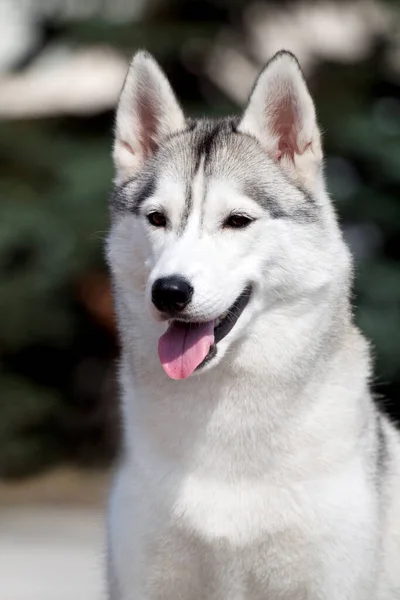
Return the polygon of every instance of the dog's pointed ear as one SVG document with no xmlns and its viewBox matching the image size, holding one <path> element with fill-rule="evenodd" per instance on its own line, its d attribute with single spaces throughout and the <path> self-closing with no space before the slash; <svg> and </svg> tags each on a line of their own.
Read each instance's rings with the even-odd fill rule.
<svg viewBox="0 0 400 600">
<path fill-rule="evenodd" d="M 268 154 L 290 175 L 307 187 L 313 187 L 322 161 L 320 134 L 316 119 L 315 107 L 297 60 L 290 52 L 280 51 L 270 61 L 260 75 L 251 94 L 248 104 L 238 128 L 241 132 L 250 134 L 258 139 Z"/>
<path fill-rule="evenodd" d="M 117 110 L 116 119 L 114 150 L 113 154 L 116 171 L 115 181 L 117 185 L 136 175 L 145 161 L 157 148 L 162 141 L 169 135 L 183 128 L 185 124 L 184 116 L 168 80 L 156 61 L 150 54 L 144 51 L 139 51 L 133 58 L 122 90 Z"/>
</svg>

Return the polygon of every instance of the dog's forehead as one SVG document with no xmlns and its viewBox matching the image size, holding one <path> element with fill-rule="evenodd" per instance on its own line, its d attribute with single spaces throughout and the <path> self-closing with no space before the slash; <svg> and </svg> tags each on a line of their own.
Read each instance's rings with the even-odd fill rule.
<svg viewBox="0 0 400 600">
<path fill-rule="evenodd" d="M 160 148 L 154 158 L 139 175 L 117 190 L 112 198 L 112 205 L 115 210 L 128 210 L 138 215 L 142 204 L 155 194 L 166 203 L 173 202 L 175 207 L 183 213 L 182 222 L 186 222 L 191 213 L 193 205 L 193 186 L 197 176 L 202 178 L 202 200 L 205 200 L 214 182 L 229 182 L 231 188 L 255 201 L 273 218 L 288 218 L 306 222 L 313 221 L 318 217 L 315 203 L 310 196 L 289 182 L 280 169 L 264 150 L 255 138 L 237 131 L 237 121 L 234 117 L 215 121 L 201 120 L 189 122 L 186 129 L 171 136 Z"/>
<path fill-rule="evenodd" d="M 264 163 L 264 167 L 274 169 L 273 164 L 265 154 L 257 141 L 252 137 L 236 132 L 236 120 L 232 118 L 218 121 L 199 120 L 189 124 L 187 130 L 179 133 L 172 137 L 162 150 L 158 161 L 160 170 L 166 172 L 170 171 L 174 177 L 183 178 L 187 181 L 196 174 L 201 166 L 206 178 L 247 179 L 253 176 L 255 167 Z"/>
<path fill-rule="evenodd" d="M 315 207 L 306 194 L 288 181 L 282 171 L 268 155 L 257 140 L 251 136 L 237 131 L 237 121 L 234 117 L 217 121 L 197 121 L 189 125 L 187 130 L 172 136 L 159 155 L 157 169 L 159 181 L 171 179 L 180 181 L 184 191 L 185 215 L 190 214 L 192 204 L 192 187 L 197 175 L 201 174 L 203 180 L 204 200 L 216 181 L 230 184 L 226 189 L 235 190 L 257 203 L 273 218 L 292 218 L 312 221 L 315 217 Z M 213 195 L 214 199 L 219 196 Z"/>
</svg>

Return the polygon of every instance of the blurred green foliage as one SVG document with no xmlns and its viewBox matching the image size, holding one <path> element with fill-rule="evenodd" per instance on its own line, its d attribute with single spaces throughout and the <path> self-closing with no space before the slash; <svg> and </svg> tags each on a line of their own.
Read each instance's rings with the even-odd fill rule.
<svg viewBox="0 0 400 600">
<path fill-rule="evenodd" d="M 110 155 L 113 115 L 109 112 L 78 118 L 56 118 L 0 122 L 0 476 L 8 477 L 28 474 L 67 460 L 89 465 L 102 464 L 113 456 L 119 443 L 114 361 L 117 352 L 114 332 L 92 307 L 81 287 L 105 276 L 102 245 L 108 223 L 107 200 L 113 175 Z M 317 101 L 327 157 L 326 170 L 342 223 L 357 257 L 357 275 L 354 295 L 357 320 L 374 345 L 377 368 L 375 389 L 389 400 L 392 413 L 399 416 L 400 359 L 400 86 L 386 68 L 387 40 L 378 39 L 367 60 L 354 64 L 328 64 L 321 61 L 309 84 Z M 246 1 L 224 2 L 167 2 L 143 22 L 119 24 L 96 20 L 59 25 L 44 23 L 49 40 L 59 39 L 72 44 L 109 43 L 130 55 L 139 46 L 152 51 L 163 65 L 188 112 L 218 115 L 236 108 L 200 72 L 189 70 L 182 59 L 182 47 L 195 37 L 206 46 L 227 23 L 239 28 Z"/>
<path fill-rule="evenodd" d="M 6 122 L 0 123 L 0 282 L 0 416 L 0 475 L 9 476 L 26 474 L 61 460 L 81 460 L 92 463 L 100 463 L 114 451 L 113 415 L 109 427 L 106 421 L 108 406 L 99 409 L 102 388 L 108 386 L 104 378 L 111 376 L 110 365 L 116 348 L 112 337 L 89 313 L 80 299 L 80 283 L 92 273 L 103 272 L 102 242 L 108 225 L 107 199 L 112 175 L 110 152 L 111 115 L 101 116 L 98 128 L 95 117 L 86 119 L 51 119 L 44 121 Z M 80 379 L 88 379 L 82 384 L 75 384 L 77 370 L 84 366 L 88 356 L 107 368 L 98 368 L 102 378 L 93 377 L 90 367 Z"/>
</svg>

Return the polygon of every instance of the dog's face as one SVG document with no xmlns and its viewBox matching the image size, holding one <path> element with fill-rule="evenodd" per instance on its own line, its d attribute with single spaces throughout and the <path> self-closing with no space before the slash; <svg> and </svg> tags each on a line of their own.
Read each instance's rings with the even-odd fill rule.
<svg viewBox="0 0 400 600">
<path fill-rule="evenodd" d="M 297 63 L 289 53 L 280 53 L 261 74 L 242 119 L 186 121 L 166 79 L 153 59 L 141 52 L 133 60 L 122 94 L 117 116 L 115 159 L 117 169 L 116 188 L 113 200 L 113 225 L 109 239 L 108 258 L 115 278 L 137 317 L 165 322 L 165 332 L 159 340 L 159 357 L 165 371 L 173 379 L 186 378 L 195 371 L 211 367 L 219 362 L 233 342 L 250 330 L 258 315 L 277 302 L 314 291 L 325 284 L 327 278 L 326 259 L 327 235 L 323 217 L 324 208 L 318 201 L 321 153 L 314 108 Z"/>
</svg>

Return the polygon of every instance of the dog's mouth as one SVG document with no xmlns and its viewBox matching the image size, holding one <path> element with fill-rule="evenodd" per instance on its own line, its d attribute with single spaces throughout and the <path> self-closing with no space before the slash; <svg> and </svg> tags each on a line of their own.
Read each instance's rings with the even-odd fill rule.
<svg viewBox="0 0 400 600">
<path fill-rule="evenodd" d="M 235 325 L 249 301 L 251 294 L 251 286 L 247 286 L 235 301 L 231 307 L 216 319 L 208 322 L 190 322 L 179 320 L 173 320 L 164 334 L 160 337 L 158 348 L 160 361 L 165 372 L 171 379 L 184 379 L 188 377 L 197 369 L 202 367 L 217 355 L 217 344 L 228 335 Z"/>
</svg>

